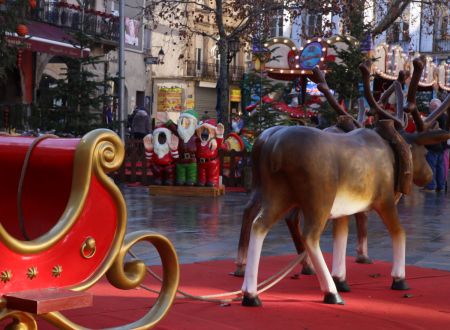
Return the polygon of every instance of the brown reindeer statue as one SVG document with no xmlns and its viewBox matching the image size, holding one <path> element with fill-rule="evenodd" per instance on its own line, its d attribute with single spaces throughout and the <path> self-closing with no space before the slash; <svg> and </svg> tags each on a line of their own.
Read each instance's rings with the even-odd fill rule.
<svg viewBox="0 0 450 330">
<path fill-rule="evenodd" d="M 310 78 L 318 87 L 338 115 L 338 121 L 336 125 L 323 130 L 325 131 L 339 133 L 346 133 L 357 128 L 361 128 L 364 121 L 365 109 L 360 109 L 358 120 L 354 120 L 339 104 L 334 98 L 327 84 L 323 74 L 318 68 L 314 68 L 313 74 Z M 249 201 L 244 210 L 236 261 L 236 269 L 233 276 L 243 277 L 246 263 L 251 226 L 254 218 L 261 208 L 260 191 L 253 190 Z M 361 212 L 354 215 L 355 216 L 357 232 L 357 245 L 356 249 L 357 253 L 356 262 L 366 264 L 373 263 L 368 255 L 367 238 L 367 224 L 368 220 L 366 212 Z M 305 250 L 302 241 L 299 223 L 300 219 L 299 209 L 294 209 L 284 218 L 294 243 L 297 253 L 300 254 Z M 302 267 L 301 274 L 309 275 L 314 274 L 314 270 L 308 258 L 305 258 L 302 263 Z M 253 150 L 261 148 L 265 138 L 262 137 L 254 146 Z M 390 89 L 385 92 L 384 98 L 387 99 L 394 90 Z M 270 134 L 271 130 L 267 130 L 266 134 Z M 346 222 L 346 219 L 341 220 Z"/>
<path fill-rule="evenodd" d="M 392 290 L 409 289 L 405 279 L 405 233 L 400 223 L 396 205 L 402 193 L 409 193 L 413 183 L 421 187 L 431 180 L 432 172 L 425 158 L 426 150 L 424 145 L 440 142 L 450 138 L 450 133 L 443 131 L 428 131 L 429 127 L 447 108 L 450 103 L 450 96 L 424 122 L 420 118 L 414 101 L 419 79 L 425 63 L 423 58 L 414 59 L 414 71 L 408 94 L 408 104 L 405 110 L 411 113 L 420 132 L 409 134 L 404 132 L 403 112 L 397 118 L 381 108 L 375 101 L 370 91 L 370 72 L 366 65 L 361 65 L 365 92 L 369 105 L 376 111 L 378 122 L 375 130 L 360 128 L 345 134 L 338 134 L 307 127 L 274 127 L 262 133 L 256 143 L 257 148 L 252 152 L 253 174 L 253 189 L 260 197 L 261 207 L 252 224 L 246 269 L 242 289 L 244 306 L 257 306 L 262 305 L 257 293 L 257 275 L 263 241 L 271 227 L 287 212 L 296 207 L 303 215 L 302 241 L 314 267 L 323 293 L 325 304 L 344 304 L 338 292 L 335 282 L 345 282 L 345 249 L 348 229 L 342 221 L 337 222 L 333 260 L 333 279 L 326 265 L 320 247 L 320 238 L 328 219 L 336 219 L 372 209 L 376 211 L 388 229 L 393 243 Z"/>
</svg>

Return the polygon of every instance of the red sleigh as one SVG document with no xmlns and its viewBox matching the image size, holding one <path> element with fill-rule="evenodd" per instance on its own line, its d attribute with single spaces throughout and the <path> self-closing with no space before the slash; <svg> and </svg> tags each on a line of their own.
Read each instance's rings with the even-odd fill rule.
<svg viewBox="0 0 450 330">
<path fill-rule="evenodd" d="M 125 235 L 127 219 L 126 205 L 121 192 L 107 174 L 118 169 L 123 161 L 124 153 L 123 144 L 117 135 L 108 130 L 101 129 L 90 132 L 80 139 L 45 138 L 38 141 L 33 138 L 0 136 L 0 321 L 11 317 L 10 328 L 36 329 L 35 314 L 39 315 L 60 328 L 70 329 L 79 327 L 61 314 L 59 310 L 81 307 L 91 304 L 93 298 L 84 291 L 93 285 L 105 274 L 112 285 L 121 289 L 130 289 L 139 286 L 145 277 L 146 268 L 142 261 L 136 260 L 124 264 L 124 259 L 131 246 L 140 241 L 147 241 L 154 245 L 160 255 L 164 273 L 161 293 L 154 305 L 145 316 L 131 325 L 117 328 L 151 328 L 166 314 L 174 299 L 179 279 L 179 271 L 176 253 L 171 243 L 163 236 L 152 232 L 142 231 Z"/>
</svg>

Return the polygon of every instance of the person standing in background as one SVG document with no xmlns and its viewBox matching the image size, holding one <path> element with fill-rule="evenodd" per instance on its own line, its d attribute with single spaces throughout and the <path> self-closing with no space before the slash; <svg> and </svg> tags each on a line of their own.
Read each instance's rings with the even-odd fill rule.
<svg viewBox="0 0 450 330">
<path fill-rule="evenodd" d="M 445 142 L 425 146 L 428 151 L 426 158 L 433 172 L 433 179 L 428 185 L 423 188 L 423 191 L 433 191 L 440 192 L 445 189 L 447 173 L 448 171 L 448 164 L 445 168 L 445 152 L 448 147 L 447 142 Z M 440 129 L 444 130 L 446 129 L 445 124 L 446 126 L 447 115 L 445 114 L 437 119 L 435 130 L 436 129 Z M 429 106 L 429 111 L 431 112 L 438 108 L 442 103 L 439 99 L 431 99 Z"/>
<path fill-rule="evenodd" d="M 150 120 L 149 116 L 145 110 L 143 109 L 138 109 L 133 118 L 132 117 L 131 131 L 132 137 L 135 139 L 143 139 L 150 131 Z"/>
</svg>

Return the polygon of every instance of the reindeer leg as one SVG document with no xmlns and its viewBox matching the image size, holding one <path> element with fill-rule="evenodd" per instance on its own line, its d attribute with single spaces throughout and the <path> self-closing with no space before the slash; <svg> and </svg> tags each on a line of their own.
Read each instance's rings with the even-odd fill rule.
<svg viewBox="0 0 450 330">
<path fill-rule="evenodd" d="M 366 212 L 361 212 L 354 215 L 355 216 L 357 232 L 357 253 L 356 262 L 363 264 L 373 264 L 372 260 L 368 257 L 368 239 L 367 231 L 368 217 Z"/>
<path fill-rule="evenodd" d="M 320 217 L 304 214 L 305 225 L 304 226 L 304 235 L 306 248 L 316 272 L 322 292 L 324 292 L 324 303 L 331 304 L 339 304 L 343 305 L 344 303 L 338 292 L 335 284 L 324 260 L 320 247 L 320 237 L 327 221 L 328 214 L 324 215 Z"/>
<path fill-rule="evenodd" d="M 264 239 L 272 225 L 279 219 L 282 214 L 282 207 L 278 204 L 274 203 L 267 207 L 263 207 L 253 223 L 251 231 L 249 249 L 247 259 L 247 264 L 245 270 L 244 280 L 242 290 L 244 297 L 241 305 L 246 306 L 257 307 L 263 305 L 257 294 L 257 284 L 258 270 L 262 247 Z"/>
<path fill-rule="evenodd" d="M 392 238 L 393 252 L 393 265 L 391 275 L 393 278 L 393 282 L 390 289 L 397 290 L 408 290 L 409 287 L 405 279 L 405 250 L 406 240 L 405 233 L 400 223 L 396 207 L 393 203 L 388 205 L 383 205 L 376 210 L 386 226 Z"/>
<path fill-rule="evenodd" d="M 293 209 L 288 215 L 285 219 L 287 225 L 295 246 L 297 253 L 300 254 L 306 250 L 302 241 L 302 236 L 300 227 L 299 223 L 300 223 L 300 209 Z M 315 274 L 314 269 L 310 260 L 308 256 L 302 261 L 302 269 L 301 274 L 306 275 L 311 275 Z M 295 274 L 292 278 L 298 278 L 300 274 Z"/>
<path fill-rule="evenodd" d="M 333 222 L 333 252 L 332 273 L 332 277 L 335 284 L 337 288 L 338 292 L 349 292 L 350 288 L 346 280 L 346 252 L 348 236 L 348 227 L 349 219 L 347 215 L 343 217 L 334 219 Z"/>
<path fill-rule="evenodd" d="M 237 254 L 236 262 L 236 270 L 232 275 L 239 277 L 243 277 L 245 268 L 246 262 L 251 230 L 253 221 L 256 217 L 261 207 L 261 197 L 258 192 L 254 192 L 251 198 L 244 211 L 242 222 Z"/>
<path fill-rule="evenodd" d="M 257 218 L 253 223 L 250 238 L 248 258 L 248 261 L 246 265 L 244 280 L 242 288 L 244 295 L 242 303 L 243 306 L 260 307 L 262 304 L 257 294 L 257 282 L 258 270 L 261 252 L 264 239 L 268 232 L 268 229 L 262 224 L 260 219 L 263 218 L 264 210 L 261 211 Z"/>
</svg>

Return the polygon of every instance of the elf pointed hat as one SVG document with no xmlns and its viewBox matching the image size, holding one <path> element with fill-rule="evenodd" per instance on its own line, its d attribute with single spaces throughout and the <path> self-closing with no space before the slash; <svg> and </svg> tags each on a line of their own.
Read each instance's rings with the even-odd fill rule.
<svg viewBox="0 0 450 330">
<path fill-rule="evenodd" d="M 193 109 L 191 109 L 181 112 L 180 117 L 180 118 L 185 117 L 193 119 L 195 119 L 197 123 L 199 119 L 199 116 L 197 112 Z"/>
</svg>

